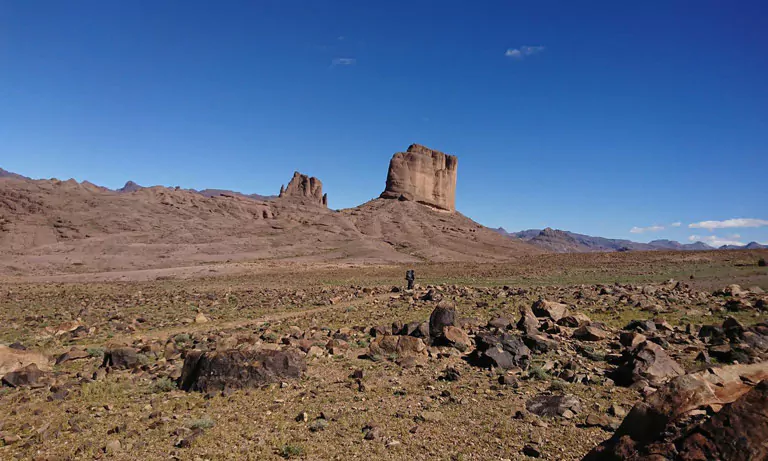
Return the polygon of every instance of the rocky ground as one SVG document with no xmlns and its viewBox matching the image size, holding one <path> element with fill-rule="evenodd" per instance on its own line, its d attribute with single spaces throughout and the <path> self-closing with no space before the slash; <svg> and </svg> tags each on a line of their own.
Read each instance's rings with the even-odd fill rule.
<svg viewBox="0 0 768 461">
<path fill-rule="evenodd" d="M 38 283 L 8 280 L 0 285 L 0 376 L 0 459 L 478 459 L 766 459 L 766 385 L 757 384 L 768 377 L 768 272 L 756 262 L 765 252 L 723 252 L 698 254 L 550 256 L 529 264 L 416 266 L 418 287 L 410 292 L 401 287 L 405 267 L 298 268 L 186 280 L 166 279 L 144 282 Z"/>
</svg>

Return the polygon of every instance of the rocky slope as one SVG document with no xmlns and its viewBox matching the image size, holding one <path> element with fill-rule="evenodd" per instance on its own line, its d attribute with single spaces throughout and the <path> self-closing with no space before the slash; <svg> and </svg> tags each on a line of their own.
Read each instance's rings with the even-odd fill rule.
<svg viewBox="0 0 768 461">
<path fill-rule="evenodd" d="M 258 200 L 238 194 L 223 194 L 207 197 L 195 191 L 157 186 L 143 187 L 130 183 L 120 192 L 83 182 L 4 177 L 0 179 L 0 273 L 17 274 L 82 271 L 135 270 L 237 260 L 272 259 L 333 262 L 343 261 L 366 262 L 456 261 L 502 260 L 542 251 L 527 244 L 511 241 L 457 213 L 445 213 L 417 203 L 378 199 L 356 208 L 339 212 L 328 210 L 320 181 L 300 175 L 293 178 L 281 200 Z"/>
</svg>

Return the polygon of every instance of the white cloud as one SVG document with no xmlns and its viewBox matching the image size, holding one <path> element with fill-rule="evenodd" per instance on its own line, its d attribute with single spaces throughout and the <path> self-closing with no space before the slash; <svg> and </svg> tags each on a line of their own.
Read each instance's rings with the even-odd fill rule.
<svg viewBox="0 0 768 461">
<path fill-rule="evenodd" d="M 705 221 L 689 224 L 688 228 L 701 228 L 709 230 L 727 228 L 734 228 L 755 227 L 768 226 L 768 220 L 749 218 L 738 218 L 721 221 Z"/>
<path fill-rule="evenodd" d="M 527 56 L 537 54 L 545 50 L 545 46 L 522 46 L 518 48 L 511 48 L 506 50 L 505 56 L 515 59 L 521 59 Z"/>
<path fill-rule="evenodd" d="M 719 247 L 723 245 L 737 245 L 742 246 L 746 244 L 742 242 L 741 243 L 739 235 L 733 235 L 726 237 L 719 237 L 714 235 L 702 236 L 692 235 L 687 239 L 691 242 L 696 242 L 700 241 L 708 244 L 714 247 Z"/>
<path fill-rule="evenodd" d="M 654 226 L 642 227 L 634 227 L 630 229 L 630 233 L 641 234 L 639 233 L 652 232 L 657 232 L 665 229 L 664 226 L 656 225 L 652 225 Z"/>
<path fill-rule="evenodd" d="M 356 59 L 354 58 L 334 58 L 332 61 L 332 66 L 348 66 L 356 64 Z"/>
<path fill-rule="evenodd" d="M 683 222 L 675 222 L 670 224 L 671 227 L 681 227 L 682 223 Z"/>
</svg>

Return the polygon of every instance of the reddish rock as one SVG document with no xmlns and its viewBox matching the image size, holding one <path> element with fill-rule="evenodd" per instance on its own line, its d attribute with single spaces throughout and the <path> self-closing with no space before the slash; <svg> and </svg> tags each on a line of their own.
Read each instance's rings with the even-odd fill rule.
<svg viewBox="0 0 768 461">
<path fill-rule="evenodd" d="M 534 314 L 538 317 L 546 317 L 551 319 L 556 322 L 569 314 L 567 305 L 560 303 L 540 299 L 533 304 L 532 309 Z"/>
<path fill-rule="evenodd" d="M 459 328 L 454 326 L 446 326 L 443 331 L 443 338 L 447 344 L 457 348 L 463 351 L 469 348 L 471 344 L 471 340 L 466 332 Z"/>
<path fill-rule="evenodd" d="M 411 356 L 426 356 L 427 352 L 427 346 L 421 339 L 411 336 L 401 336 L 385 335 L 374 339 L 369 346 L 368 357 L 379 356 L 386 358 L 390 355 L 395 355 L 399 358 Z"/>
<path fill-rule="evenodd" d="M 319 179 L 302 174 L 296 171 L 285 189 L 281 188 L 280 198 L 296 198 L 323 205 L 327 205 L 327 196 L 322 193 L 322 183 Z"/>
<path fill-rule="evenodd" d="M 381 194 L 381 198 L 415 201 L 448 211 L 455 211 L 455 195 L 458 158 L 417 144 L 413 144 L 404 152 L 395 153 L 390 162 L 385 191 Z"/>
<path fill-rule="evenodd" d="M 608 333 L 601 329 L 595 326 L 589 325 L 584 325 L 575 330 L 573 334 L 573 338 L 585 341 L 599 341 L 608 338 Z"/>
<path fill-rule="evenodd" d="M 675 378 L 633 408 L 613 436 L 594 449 L 585 457 L 584 461 L 675 459 L 688 461 L 716 459 L 741 460 L 766 459 L 766 446 L 762 444 L 768 437 L 768 389 L 765 382 L 755 387 L 758 382 L 768 379 L 768 362 L 750 365 L 735 365 L 709 369 Z M 689 424 L 692 414 L 699 412 L 705 415 L 713 411 L 718 412 L 705 422 L 695 421 Z M 681 447 L 681 452 L 676 454 L 676 447 Z"/>
</svg>

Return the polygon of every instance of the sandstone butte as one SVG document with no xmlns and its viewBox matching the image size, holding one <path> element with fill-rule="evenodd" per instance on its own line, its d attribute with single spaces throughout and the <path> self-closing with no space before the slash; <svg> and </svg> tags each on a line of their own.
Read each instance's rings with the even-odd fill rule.
<svg viewBox="0 0 768 461">
<path fill-rule="evenodd" d="M 451 212 L 455 211 L 455 197 L 458 161 L 456 156 L 450 155 L 413 143 L 406 151 L 395 153 L 390 162 L 385 190 L 380 196 L 381 198 L 414 201 Z"/>
<path fill-rule="evenodd" d="M 295 171 L 293 177 L 285 188 L 281 186 L 279 198 L 290 197 L 297 197 L 303 199 L 308 199 L 309 201 L 327 206 L 327 194 L 323 194 L 322 187 L 322 183 L 318 178 L 305 175 Z"/>
</svg>

